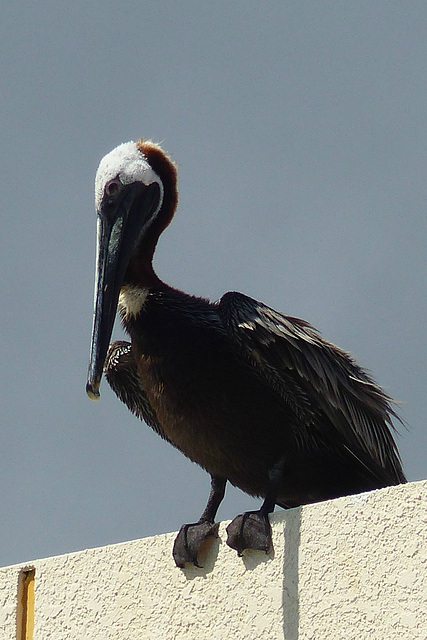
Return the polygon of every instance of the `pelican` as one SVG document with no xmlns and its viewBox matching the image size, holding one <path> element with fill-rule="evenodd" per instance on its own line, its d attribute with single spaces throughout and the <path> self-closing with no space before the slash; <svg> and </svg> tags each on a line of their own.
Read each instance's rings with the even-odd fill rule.
<svg viewBox="0 0 427 640">
<path fill-rule="evenodd" d="M 288 508 L 406 482 L 394 437 L 393 420 L 398 419 L 390 398 L 351 356 L 325 339 L 306 321 L 283 314 L 242 293 L 228 292 L 217 302 L 189 295 L 166 284 L 155 273 L 152 262 L 157 241 L 174 216 L 178 200 L 176 167 L 166 153 L 155 143 L 143 139 L 120 145 L 101 160 L 96 176 L 97 248 L 94 313 L 87 392 L 91 399 L 98 399 L 102 374 L 122 402 L 161 436 L 211 475 L 211 489 L 205 510 L 197 522 L 183 525 L 174 543 L 173 556 L 177 567 L 192 563 L 199 567 L 199 551 L 204 542 L 218 535 L 217 510 L 223 498 L 227 481 L 249 494 L 264 499 L 260 509 L 238 515 L 227 528 L 227 543 L 241 555 L 246 550 L 272 551 L 272 539 L 269 515 L 277 505 Z M 117 310 L 131 341 L 109 344 Z"/>
</svg>

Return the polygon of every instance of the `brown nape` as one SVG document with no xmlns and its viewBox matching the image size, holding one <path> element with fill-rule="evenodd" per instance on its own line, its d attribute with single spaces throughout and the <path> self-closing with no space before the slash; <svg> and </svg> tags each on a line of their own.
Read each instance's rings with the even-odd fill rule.
<svg viewBox="0 0 427 640">
<path fill-rule="evenodd" d="M 124 283 L 151 288 L 157 288 L 161 286 L 166 286 L 158 277 L 154 271 L 152 263 L 154 253 L 159 237 L 172 220 L 177 206 L 178 199 L 176 166 L 160 147 L 151 141 L 142 139 L 137 142 L 137 147 L 145 156 L 151 167 L 161 180 L 164 190 L 161 208 L 146 234 L 144 235 L 138 248 L 137 254 L 133 256 L 128 266 Z"/>
<path fill-rule="evenodd" d="M 146 157 L 151 167 L 160 178 L 163 184 L 164 192 L 161 221 L 162 225 L 159 231 L 159 236 L 172 220 L 178 202 L 177 179 L 177 171 L 175 163 L 167 156 L 160 146 L 149 140 L 142 138 L 137 143 L 137 147 Z"/>
</svg>

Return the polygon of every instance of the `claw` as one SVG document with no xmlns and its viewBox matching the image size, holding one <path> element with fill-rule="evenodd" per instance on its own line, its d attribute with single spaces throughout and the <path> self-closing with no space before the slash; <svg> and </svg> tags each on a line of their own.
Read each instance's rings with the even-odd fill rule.
<svg viewBox="0 0 427 640">
<path fill-rule="evenodd" d="M 219 523 L 213 523 L 205 521 L 191 524 L 183 524 L 175 540 L 173 548 L 173 556 L 176 566 L 182 568 L 188 563 L 191 563 L 197 567 L 201 567 L 198 561 L 198 556 L 200 551 L 204 544 L 212 538 L 218 538 L 218 533 Z"/>
<path fill-rule="evenodd" d="M 244 551 L 248 549 L 264 551 L 268 553 L 272 551 L 273 547 L 271 526 L 269 521 L 268 514 L 258 511 L 246 512 L 235 517 L 226 529 L 228 534 L 227 543 L 231 548 L 237 550 L 239 556 L 242 556 Z"/>
</svg>

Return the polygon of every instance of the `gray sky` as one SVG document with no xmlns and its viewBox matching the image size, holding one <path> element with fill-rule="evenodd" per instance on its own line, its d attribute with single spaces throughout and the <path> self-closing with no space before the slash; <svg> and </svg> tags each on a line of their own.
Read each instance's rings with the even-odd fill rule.
<svg viewBox="0 0 427 640">
<path fill-rule="evenodd" d="M 175 220 L 160 242 L 155 261 L 158 274 L 174 287 L 215 299 L 228 290 L 240 290 L 288 314 L 301 316 L 316 326 L 325 337 L 351 352 L 390 394 L 401 401 L 400 411 L 410 430 L 401 429 L 400 448 L 409 480 L 426 478 L 427 434 L 424 423 L 426 384 L 426 328 L 427 4 L 420 2 L 253 2 L 156 2 L 63 2 L 9 3 L 2 8 L 0 43 L 3 66 L 0 115 L 2 138 L 1 326 L 2 330 L 0 488 L 0 566 L 177 529 L 182 523 L 197 520 L 208 495 L 209 477 L 128 413 L 103 381 L 101 403 L 90 402 L 85 393 L 92 311 L 95 250 L 94 176 L 100 158 L 119 143 L 145 136 L 160 142 L 179 164 L 180 205 Z M 219 516 L 228 519 L 257 502 L 230 488 Z"/>
</svg>

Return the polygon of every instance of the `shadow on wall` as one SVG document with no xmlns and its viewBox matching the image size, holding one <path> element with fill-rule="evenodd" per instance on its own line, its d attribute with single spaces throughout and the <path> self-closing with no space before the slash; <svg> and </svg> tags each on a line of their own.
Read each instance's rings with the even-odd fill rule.
<svg viewBox="0 0 427 640">
<path fill-rule="evenodd" d="M 301 507 L 289 510 L 286 514 L 285 525 L 285 533 L 284 537 L 285 541 L 283 576 L 283 622 L 284 638 L 287 640 L 298 640 L 299 614 L 298 579 L 301 514 Z"/>
</svg>

